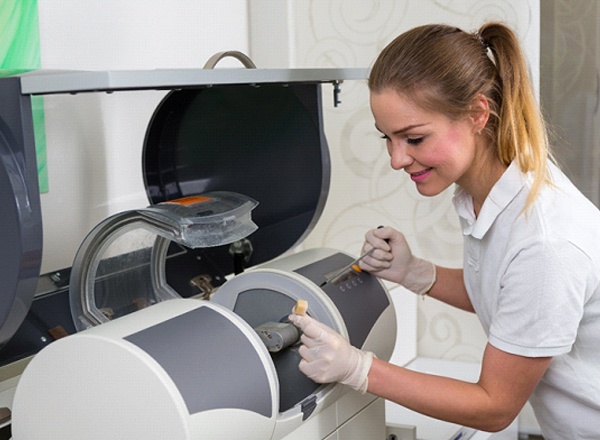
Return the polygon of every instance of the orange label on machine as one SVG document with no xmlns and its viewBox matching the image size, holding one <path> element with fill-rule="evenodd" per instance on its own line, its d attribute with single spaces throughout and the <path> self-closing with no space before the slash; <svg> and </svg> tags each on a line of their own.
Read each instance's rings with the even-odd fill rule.
<svg viewBox="0 0 600 440">
<path fill-rule="evenodd" d="M 172 203 L 170 204 L 175 204 L 182 205 L 186 206 L 198 203 L 200 203 L 208 201 L 213 200 L 212 198 L 204 196 L 188 196 L 190 197 L 185 197 L 168 201 L 167 201 L 161 203 L 167 204 Z"/>
</svg>

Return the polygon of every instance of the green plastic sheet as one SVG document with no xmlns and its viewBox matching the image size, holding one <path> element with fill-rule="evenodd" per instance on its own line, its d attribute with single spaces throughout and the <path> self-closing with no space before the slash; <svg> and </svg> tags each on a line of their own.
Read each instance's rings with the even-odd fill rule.
<svg viewBox="0 0 600 440">
<path fill-rule="evenodd" d="M 37 0 L 0 0 L 0 76 L 7 76 L 41 68 L 38 10 Z M 33 117 L 40 191 L 47 192 L 49 187 L 46 153 L 46 142 L 43 97 L 35 95 L 32 99 Z"/>
</svg>

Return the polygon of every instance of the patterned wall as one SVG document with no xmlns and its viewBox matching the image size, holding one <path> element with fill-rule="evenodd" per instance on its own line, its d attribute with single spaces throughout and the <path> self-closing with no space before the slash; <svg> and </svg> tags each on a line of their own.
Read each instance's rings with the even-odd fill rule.
<svg viewBox="0 0 600 440">
<path fill-rule="evenodd" d="M 320 222 L 304 243 L 304 247 L 334 247 L 355 254 L 359 254 L 364 234 L 368 229 L 381 224 L 394 226 L 405 233 L 415 253 L 442 265 L 459 267 L 462 260 L 462 240 L 457 218 L 451 203 L 452 189 L 432 198 L 421 197 L 404 173 L 391 170 L 383 142 L 375 130 L 368 104 L 368 95 L 365 82 L 346 82 L 342 87 L 342 106 L 335 108 L 330 105 L 330 87 L 324 89 L 326 131 L 332 158 L 332 178 L 329 198 Z M 293 3 L 294 67 L 369 67 L 381 49 L 399 33 L 417 25 L 434 22 L 450 23 L 474 31 L 487 19 L 501 20 L 510 24 L 524 40 L 536 36 L 537 2 L 524 2 L 520 0 L 383 0 L 377 1 L 355 0 L 297 0 Z M 422 356 L 460 360 L 479 361 L 485 338 L 476 317 L 450 308 L 434 300 L 418 301 L 418 354 Z M 531 59 L 536 59 L 537 53 L 533 49 Z"/>
</svg>

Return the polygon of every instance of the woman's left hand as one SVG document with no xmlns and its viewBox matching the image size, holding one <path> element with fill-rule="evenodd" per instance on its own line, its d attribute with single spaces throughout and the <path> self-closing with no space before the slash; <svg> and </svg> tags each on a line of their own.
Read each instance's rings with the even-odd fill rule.
<svg viewBox="0 0 600 440">
<path fill-rule="evenodd" d="M 293 313 L 289 316 L 290 321 L 303 331 L 301 338 L 302 345 L 299 350 L 302 359 L 299 365 L 301 371 L 312 380 L 318 383 L 324 383 L 339 382 L 345 384 L 362 393 L 366 393 L 368 386 L 367 376 L 372 364 L 373 353 L 360 350 L 352 346 L 339 334 L 332 329 L 307 315 L 297 315 Z"/>
</svg>

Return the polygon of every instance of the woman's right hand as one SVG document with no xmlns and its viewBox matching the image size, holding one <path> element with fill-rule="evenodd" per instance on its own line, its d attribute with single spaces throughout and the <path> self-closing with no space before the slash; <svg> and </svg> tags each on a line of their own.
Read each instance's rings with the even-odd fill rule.
<svg viewBox="0 0 600 440">
<path fill-rule="evenodd" d="M 384 279 L 397 283 L 418 294 L 424 294 L 429 290 L 435 281 L 435 267 L 432 263 L 414 256 L 403 234 L 390 227 L 380 227 L 366 232 L 362 253 L 375 249 L 369 256 L 361 260 L 360 267 L 364 270 Z"/>
</svg>

